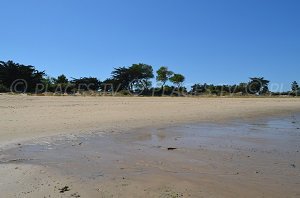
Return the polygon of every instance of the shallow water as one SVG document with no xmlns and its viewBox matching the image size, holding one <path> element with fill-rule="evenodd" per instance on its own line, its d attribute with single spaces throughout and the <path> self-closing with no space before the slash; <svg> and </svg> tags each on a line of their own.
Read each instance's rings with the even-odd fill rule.
<svg viewBox="0 0 300 198">
<path fill-rule="evenodd" d="M 12 163 L 19 164 L 34 164 L 49 167 L 67 176 L 71 176 L 82 182 L 89 182 L 107 180 L 121 176 L 138 178 L 143 175 L 170 175 L 176 179 L 188 179 L 197 185 L 201 183 L 200 175 L 207 175 L 211 182 L 217 182 L 213 185 L 222 185 L 222 177 L 238 175 L 233 181 L 233 185 L 237 185 L 236 182 L 245 182 L 246 187 L 249 179 L 254 181 L 256 187 L 263 186 L 267 181 L 273 185 L 283 186 L 288 185 L 286 189 L 277 189 L 285 194 L 287 190 L 293 195 L 300 195 L 298 189 L 300 182 L 300 114 L 281 117 L 274 117 L 246 121 L 236 120 L 229 123 L 209 123 L 193 124 L 163 128 L 154 128 L 123 132 L 113 132 L 109 133 L 97 132 L 87 135 L 74 135 L 44 138 L 22 144 L 10 149 L 1 151 L 0 160 L 2 164 Z M 265 176 L 261 178 L 257 174 Z M 216 175 L 221 178 L 216 179 Z"/>
<path fill-rule="evenodd" d="M 56 166 L 63 166 L 68 163 L 79 162 L 85 164 L 102 163 L 109 163 L 112 161 L 124 158 L 128 155 L 135 155 L 130 151 L 153 150 L 157 150 L 167 152 L 169 146 L 178 150 L 198 149 L 200 148 L 221 151 L 234 151 L 238 150 L 249 151 L 272 152 L 283 153 L 296 151 L 300 151 L 300 114 L 283 117 L 273 117 L 258 120 L 242 121 L 238 120 L 228 123 L 215 124 L 213 123 L 192 124 L 165 128 L 144 129 L 135 131 L 116 133 L 95 133 L 87 135 L 77 135 L 43 138 L 31 142 L 27 142 L 12 149 L 1 151 L 2 162 L 8 162 L 13 159 L 23 163 L 45 164 Z"/>
</svg>

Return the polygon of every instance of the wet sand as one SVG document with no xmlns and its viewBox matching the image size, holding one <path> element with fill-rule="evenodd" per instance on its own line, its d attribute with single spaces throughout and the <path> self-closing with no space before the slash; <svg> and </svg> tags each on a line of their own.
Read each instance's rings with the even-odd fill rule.
<svg viewBox="0 0 300 198">
<path fill-rule="evenodd" d="M 180 124 L 206 122 L 216 122 L 238 118 L 245 119 L 261 116 L 261 117 L 270 115 L 283 114 L 294 112 L 300 112 L 300 98 L 207 98 L 165 97 L 161 98 L 155 97 L 90 97 L 36 96 L 22 96 L 0 95 L 0 109 L 1 113 L 0 126 L 0 146 L 7 144 L 16 143 L 23 140 L 29 140 L 34 138 L 55 135 L 75 133 L 87 133 L 95 131 L 103 131 L 107 132 L 117 130 L 123 130 L 125 131 L 140 128 L 158 126 L 171 126 L 175 124 Z"/>
<path fill-rule="evenodd" d="M 247 121 L 236 120 L 231 122 L 221 123 L 192 124 L 163 128 L 146 128 L 133 131 L 109 133 L 97 132 L 87 135 L 71 135 L 47 137 L 25 142 L 17 147 L 1 151 L 1 175 L 6 180 L 1 180 L 1 191 L 7 197 L 131 197 L 289 197 L 300 197 L 300 171 L 300 118 L 299 113 L 287 116 Z M 62 193 L 61 189 L 67 186 L 68 191 Z"/>
<path fill-rule="evenodd" d="M 154 98 L 113 98 L 57 98 L 61 103 L 53 101 L 58 97 L 48 98 L 29 97 L 19 98 L 14 97 L 0 105 L 6 112 L 1 120 L 0 174 L 1 178 L 0 184 L 1 196 L 10 197 L 252 197 L 300 197 L 300 173 L 300 118 L 298 113 L 299 101 L 294 99 L 211 99 L 165 98 L 161 100 Z M 84 111 L 68 118 L 63 125 L 59 120 L 77 111 Z M 101 108 L 103 113 L 102 120 L 97 116 Z M 95 127 L 92 123 L 99 121 L 100 126 Z M 170 109 L 152 108 L 155 107 L 174 107 Z M 127 115 L 129 120 L 115 114 Z M 84 120 L 76 125 L 75 121 L 79 119 Z M 118 108 L 107 106 L 115 103 Z M 49 118 L 60 111 L 57 117 Z M 87 131 L 81 128 L 90 125 Z M 36 126 L 40 126 L 41 132 L 39 133 Z M 138 110 L 132 107 L 137 104 Z M 42 131 L 48 128 L 49 133 Z M 65 130 L 58 132 L 63 126 Z M 44 125 L 39 122 L 43 120 L 45 121 Z M 14 136 L 22 138 L 15 140 Z M 8 140 L 14 143 L 7 144 Z M 74 104 L 80 103 L 79 107 Z"/>
</svg>

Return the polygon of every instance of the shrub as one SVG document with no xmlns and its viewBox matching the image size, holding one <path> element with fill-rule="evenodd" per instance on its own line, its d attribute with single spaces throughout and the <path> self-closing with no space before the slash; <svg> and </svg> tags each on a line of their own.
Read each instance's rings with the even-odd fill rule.
<svg viewBox="0 0 300 198">
<path fill-rule="evenodd" d="M 7 87 L 2 84 L 0 84 L 0 92 L 5 93 L 5 92 L 9 92 L 10 91 Z"/>
</svg>

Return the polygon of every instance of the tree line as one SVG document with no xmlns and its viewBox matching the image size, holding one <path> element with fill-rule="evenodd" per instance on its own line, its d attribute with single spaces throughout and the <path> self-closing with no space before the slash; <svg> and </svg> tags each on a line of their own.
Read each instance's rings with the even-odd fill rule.
<svg viewBox="0 0 300 198">
<path fill-rule="evenodd" d="M 59 94 L 71 94 L 87 92 L 99 93 L 109 95 L 111 94 L 157 96 L 168 95 L 216 95 L 218 96 L 231 94 L 238 95 L 244 95 L 287 94 L 295 96 L 300 93 L 298 84 L 295 80 L 291 86 L 291 91 L 284 93 L 271 93 L 268 88 L 270 81 L 260 77 L 256 77 L 250 78 L 249 82 L 233 85 L 194 84 L 189 90 L 184 86 L 185 76 L 174 72 L 164 65 L 154 72 L 151 65 L 140 63 L 129 66 L 118 67 L 113 69 L 110 77 L 102 81 L 95 77 L 89 77 L 73 78 L 69 79 L 63 74 L 55 78 L 47 76 L 45 71 L 38 71 L 34 66 L 19 64 L 10 60 L 6 62 L 0 60 L 0 92 L 36 93 L 37 94 L 47 92 Z M 154 78 L 159 86 L 152 86 L 152 82 Z"/>
</svg>

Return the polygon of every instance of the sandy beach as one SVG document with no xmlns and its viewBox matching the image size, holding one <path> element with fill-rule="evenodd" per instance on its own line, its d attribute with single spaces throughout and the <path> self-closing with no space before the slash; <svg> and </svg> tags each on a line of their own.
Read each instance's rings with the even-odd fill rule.
<svg viewBox="0 0 300 198">
<path fill-rule="evenodd" d="M 6 143 L 15 142 L 38 137 L 72 133 L 86 133 L 94 131 L 103 131 L 124 130 L 155 126 L 155 127 L 186 123 L 213 122 L 218 122 L 237 118 L 244 119 L 261 116 L 287 114 L 300 111 L 300 99 L 296 98 L 186 98 L 168 97 L 164 98 L 148 97 L 60 97 L 17 96 L 0 95 L 0 108 L 1 112 L 0 127 L 0 142 L 2 146 Z"/>
<path fill-rule="evenodd" d="M 76 1 L 31 0 L 27 1 L 1 1 L 0 23 L 3 30 L 1 34 L 0 79 L 0 198 L 300 198 L 300 25 L 300 1 L 293 0 L 263 1 L 226 1 L 222 0 L 160 1 Z"/>
<path fill-rule="evenodd" d="M 299 98 L 188 98 L 122 97 L 49 97 L 0 95 L 1 118 L 0 123 L 0 173 L 1 177 L 0 190 L 5 197 L 173 197 L 299 197 L 299 149 L 299 122 L 300 102 Z"/>
</svg>

